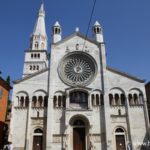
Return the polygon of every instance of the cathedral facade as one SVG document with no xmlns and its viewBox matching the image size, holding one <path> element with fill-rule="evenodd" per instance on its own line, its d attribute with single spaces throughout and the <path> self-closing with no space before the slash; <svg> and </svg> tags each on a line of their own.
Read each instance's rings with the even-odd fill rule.
<svg viewBox="0 0 150 150">
<path fill-rule="evenodd" d="M 51 48 L 51 55 L 48 55 L 47 48 L 47 36 L 45 26 L 45 13 L 43 4 L 42 4 L 38 14 L 38 16 L 33 33 L 30 39 L 30 46 L 26 52 L 25 50 L 25 58 L 22 78 L 14 82 L 14 85 L 12 97 L 13 104 L 11 124 L 10 135 L 10 140 L 13 146 L 13 150 L 92 150 L 128 150 L 126 149 L 140 150 L 144 143 L 147 143 L 149 136 L 148 132 L 149 127 L 149 123 L 146 102 L 147 104 L 145 92 L 144 81 L 130 75 L 107 66 L 106 57 L 105 45 L 103 37 L 103 32 L 100 24 L 96 21 L 93 27 L 94 38 L 90 39 L 81 34 L 77 28 L 75 32 L 67 37 L 62 39 L 62 30 L 59 22 L 56 22 L 53 27 L 53 34 Z"/>
</svg>

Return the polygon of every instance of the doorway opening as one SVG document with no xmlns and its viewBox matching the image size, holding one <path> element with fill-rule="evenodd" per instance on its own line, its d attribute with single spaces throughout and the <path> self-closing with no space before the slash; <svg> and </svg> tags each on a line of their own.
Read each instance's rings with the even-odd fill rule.
<svg viewBox="0 0 150 150">
<path fill-rule="evenodd" d="M 37 128 L 34 132 L 33 139 L 33 150 L 43 150 L 43 131 L 42 130 L 38 128 L 38 130 Z"/>
<path fill-rule="evenodd" d="M 125 131 L 121 128 L 117 128 L 115 132 L 116 146 L 116 150 L 126 150 L 126 144 L 125 135 Z"/>
<path fill-rule="evenodd" d="M 75 120 L 73 124 L 73 150 L 86 150 L 86 135 L 85 124 L 82 120 L 78 119 L 79 120 Z"/>
</svg>

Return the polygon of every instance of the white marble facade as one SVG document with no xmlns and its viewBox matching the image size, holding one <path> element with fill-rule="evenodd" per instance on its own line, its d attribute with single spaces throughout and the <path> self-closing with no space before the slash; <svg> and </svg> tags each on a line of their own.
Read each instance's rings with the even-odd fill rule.
<svg viewBox="0 0 150 150">
<path fill-rule="evenodd" d="M 116 150 L 118 146 L 118 150 L 126 150 L 129 145 L 134 150 L 140 150 L 143 143 L 146 143 L 148 139 L 148 116 L 147 112 L 145 90 L 144 85 L 144 81 L 114 69 L 107 66 L 106 57 L 105 44 L 103 40 L 103 35 L 101 25 L 96 21 L 93 27 L 94 38 L 92 39 L 87 38 L 79 32 L 79 28 L 75 33 L 63 39 L 61 33 L 62 33 L 60 24 L 57 21 L 53 28 L 53 39 L 52 39 L 50 60 L 48 60 L 47 45 L 47 37 L 45 27 L 45 13 L 43 4 L 42 3 L 34 30 L 34 31 L 31 37 L 30 48 L 25 53 L 25 59 L 23 75 L 22 79 L 15 81 L 14 83 L 12 99 L 13 103 L 10 136 L 10 140 L 12 143 L 14 150 L 60 150 L 64 149 L 69 150 L 77 150 L 74 145 L 74 138 L 75 127 L 79 131 L 84 129 L 83 138 L 82 150 L 87 150 L 91 149 L 96 150 Z M 42 142 L 39 140 L 38 142 L 38 137 L 42 137 Z M 119 141 L 120 136 L 123 140 Z M 33 139 L 37 137 L 37 141 Z M 42 143 L 42 146 L 37 143 Z"/>
</svg>

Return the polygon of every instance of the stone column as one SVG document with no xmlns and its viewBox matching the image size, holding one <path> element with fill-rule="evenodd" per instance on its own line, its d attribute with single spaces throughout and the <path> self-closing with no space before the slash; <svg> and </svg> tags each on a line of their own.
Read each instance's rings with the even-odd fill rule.
<svg viewBox="0 0 150 150">
<path fill-rule="evenodd" d="M 61 96 L 61 108 L 63 108 L 63 96 Z"/>
<path fill-rule="evenodd" d="M 49 101 L 47 115 L 47 129 L 46 144 L 46 150 L 53 150 L 52 144 L 53 140 L 53 134 L 52 136 L 53 132 L 53 97 L 54 96 L 50 95 L 48 101 Z"/>
<path fill-rule="evenodd" d="M 88 93 L 88 109 L 92 109 L 91 102 L 92 98 L 91 100 L 90 93 Z"/>
<path fill-rule="evenodd" d="M 70 101 L 69 103 L 70 97 L 69 96 L 69 92 L 67 92 L 66 99 L 66 109 L 69 109 L 69 105 Z"/>
<path fill-rule="evenodd" d="M 128 130 L 127 128 L 128 132 L 126 133 L 128 133 L 128 137 L 127 146 L 128 144 L 129 142 L 131 146 L 131 150 L 132 150 L 133 146 L 132 145 L 132 138 L 131 134 L 132 136 L 131 131 L 131 124 L 130 111 L 130 107 L 128 97 L 127 95 L 126 98 L 125 97 L 126 101 L 125 105 L 126 109 L 126 116 L 127 126 Z M 128 93 L 126 93 L 127 94 L 128 96 Z"/>
<path fill-rule="evenodd" d="M 112 150 L 112 135 L 113 137 L 112 133 L 111 124 L 110 111 L 109 100 L 109 96 L 108 95 L 110 94 L 106 93 L 105 92 L 104 99 L 104 105 L 105 119 L 105 128 L 106 142 L 106 150 Z"/>
<path fill-rule="evenodd" d="M 31 114 L 32 108 L 31 110 L 32 106 L 32 96 L 29 96 L 29 104 L 27 108 L 26 123 L 26 128 L 25 135 L 26 133 L 25 138 L 25 148 L 23 149 L 27 150 L 31 149 L 31 148 L 33 144 L 34 143 L 29 142 L 31 141 L 33 140 L 29 140 L 32 138 L 30 134 L 30 126 L 31 122 L 30 124 L 31 120 L 30 117 L 31 119 Z"/>
</svg>

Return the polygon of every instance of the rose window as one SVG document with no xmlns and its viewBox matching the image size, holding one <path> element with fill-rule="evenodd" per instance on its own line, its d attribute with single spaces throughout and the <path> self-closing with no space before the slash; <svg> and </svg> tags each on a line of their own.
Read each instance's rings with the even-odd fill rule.
<svg viewBox="0 0 150 150">
<path fill-rule="evenodd" d="M 86 85 L 90 83 L 94 78 L 97 71 L 97 68 L 95 60 L 89 54 L 82 52 L 73 52 L 68 55 L 65 56 L 60 63 L 58 70 L 59 72 L 60 77 L 66 84 L 74 86 L 77 85 Z"/>
</svg>

